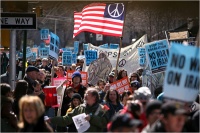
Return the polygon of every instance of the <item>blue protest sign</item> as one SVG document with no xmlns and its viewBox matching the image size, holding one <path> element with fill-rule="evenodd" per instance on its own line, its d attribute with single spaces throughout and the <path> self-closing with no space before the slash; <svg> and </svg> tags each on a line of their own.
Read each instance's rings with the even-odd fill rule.
<svg viewBox="0 0 200 133">
<path fill-rule="evenodd" d="M 39 48 L 39 54 L 40 58 L 48 58 L 49 56 L 49 47 L 45 47 L 43 48 Z"/>
<path fill-rule="evenodd" d="M 50 41 L 49 48 L 50 46 L 49 55 L 52 59 L 53 58 L 58 59 L 59 47 L 59 42 L 60 44 L 59 37 L 57 35 L 51 32 L 50 33 Z"/>
<path fill-rule="evenodd" d="M 77 62 L 77 54 L 73 53 L 72 56 L 72 63 L 76 64 Z"/>
<path fill-rule="evenodd" d="M 49 29 L 42 29 L 40 30 L 41 40 L 47 40 L 49 35 Z"/>
<path fill-rule="evenodd" d="M 27 47 L 26 50 L 26 58 L 28 58 L 32 56 L 32 52 L 30 47 Z"/>
<path fill-rule="evenodd" d="M 36 61 L 36 55 L 37 57 L 36 52 L 33 52 L 31 57 L 31 61 Z"/>
<path fill-rule="evenodd" d="M 110 45 L 110 49 L 118 49 L 119 48 L 119 44 L 113 44 L 111 43 Z"/>
<path fill-rule="evenodd" d="M 84 44 L 83 42 L 83 50 L 88 50 L 88 48 L 89 44 Z"/>
<path fill-rule="evenodd" d="M 62 64 L 67 66 L 71 66 L 72 64 L 72 52 L 70 51 L 66 51 L 62 53 Z"/>
<path fill-rule="evenodd" d="M 91 50 L 87 50 L 85 51 L 84 52 L 84 53 L 86 61 L 86 65 L 89 66 L 89 64 L 93 61 L 97 59 L 97 51 Z"/>
<path fill-rule="evenodd" d="M 77 54 L 78 54 L 79 48 L 79 41 L 74 41 L 74 53 Z"/>
<path fill-rule="evenodd" d="M 37 48 L 37 45 L 35 44 L 34 43 L 33 48 Z"/>
<path fill-rule="evenodd" d="M 101 48 L 109 48 L 108 45 L 109 44 L 104 44 L 99 46 Z"/>
<path fill-rule="evenodd" d="M 18 56 L 19 58 L 23 58 L 23 53 L 19 52 L 18 51 Z"/>
<path fill-rule="evenodd" d="M 152 73 L 156 73 L 164 71 L 167 65 L 168 59 L 169 50 L 167 40 L 160 40 L 158 41 L 152 42 L 145 45 L 145 49 L 147 56 L 147 57 Z"/>
<path fill-rule="evenodd" d="M 64 51 L 63 52 L 68 50 L 65 48 L 60 48 Z"/>
<path fill-rule="evenodd" d="M 168 99 L 172 99 L 189 103 L 194 102 L 199 92 L 199 85 L 200 77 L 199 79 L 200 65 L 200 49 L 199 47 L 191 46 L 185 46 L 180 44 L 172 43 L 171 44 L 171 45 L 168 62 L 165 74 L 164 83 L 164 97 Z"/>
<path fill-rule="evenodd" d="M 139 64 L 140 66 L 144 66 L 146 61 L 146 57 L 145 48 L 139 47 L 141 48 L 138 48 Z"/>
<path fill-rule="evenodd" d="M 44 43 L 40 43 L 40 48 L 44 48 L 45 46 L 45 44 Z"/>
</svg>

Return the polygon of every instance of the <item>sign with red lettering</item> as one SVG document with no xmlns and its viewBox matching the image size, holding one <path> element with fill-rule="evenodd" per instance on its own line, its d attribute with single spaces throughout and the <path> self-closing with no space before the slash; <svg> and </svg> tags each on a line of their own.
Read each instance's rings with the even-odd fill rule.
<svg viewBox="0 0 200 133">
<path fill-rule="evenodd" d="M 128 77 L 126 77 L 122 79 L 115 82 L 111 84 L 110 89 L 114 89 L 118 91 L 119 94 L 121 94 L 125 91 L 130 91 L 131 92 L 130 86 L 129 82 Z"/>
<path fill-rule="evenodd" d="M 88 81 L 87 82 L 88 77 L 87 72 L 85 72 L 81 71 L 80 74 L 81 72 L 82 81 L 82 85 L 87 85 Z M 67 80 L 72 81 L 72 75 L 74 71 L 67 71 Z"/>
<path fill-rule="evenodd" d="M 56 86 L 57 87 L 66 80 L 66 77 L 62 77 L 64 78 L 53 78 L 53 86 Z M 65 84 L 64 86 L 66 86 Z"/>
</svg>

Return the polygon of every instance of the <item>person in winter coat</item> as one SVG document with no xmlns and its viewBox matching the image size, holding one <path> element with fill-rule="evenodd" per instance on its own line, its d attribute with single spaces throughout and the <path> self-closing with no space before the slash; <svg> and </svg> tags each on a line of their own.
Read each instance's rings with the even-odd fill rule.
<svg viewBox="0 0 200 133">
<path fill-rule="evenodd" d="M 74 93 L 71 100 L 70 107 L 67 111 L 67 113 L 70 113 L 74 108 L 78 106 L 82 103 L 82 99 L 80 95 L 81 94 L 75 93 Z M 68 131 L 66 132 L 77 132 L 77 130 L 74 123 L 70 124 L 68 127 Z"/>
<path fill-rule="evenodd" d="M 19 102 L 20 98 L 27 94 L 28 88 L 28 83 L 24 80 L 19 80 L 16 84 L 16 86 L 13 94 L 14 100 L 13 106 L 13 110 L 19 119 Z"/>
<path fill-rule="evenodd" d="M 30 96 L 26 95 L 21 98 L 19 102 L 20 114 L 18 126 L 20 130 L 18 131 L 23 132 L 53 132 L 53 131 L 49 124 L 45 121 L 44 122 L 44 117 L 45 109 L 44 105 L 41 100 L 38 96 Z"/>
<path fill-rule="evenodd" d="M 39 69 L 33 66 L 28 66 L 26 70 L 26 75 L 24 77 L 24 81 L 25 79 L 28 83 L 28 90 L 27 94 L 33 94 L 34 92 L 33 84 L 35 83 L 35 80 L 37 80 L 37 75 L 39 71 Z"/>
<path fill-rule="evenodd" d="M 17 118 L 15 114 L 12 109 L 12 106 L 13 100 L 11 96 L 11 88 L 9 84 L 3 83 L 1 85 L 0 83 L 1 93 L 1 132 L 16 132 L 18 128 L 17 125 Z"/>
<path fill-rule="evenodd" d="M 109 120 L 111 120 L 111 119 L 114 115 L 114 114 L 118 112 L 122 109 L 123 109 L 123 106 L 120 102 L 120 96 L 117 91 L 118 90 L 111 89 L 107 91 L 105 98 L 105 103 L 110 109 L 109 111 L 108 109 L 109 116 Z"/>
<path fill-rule="evenodd" d="M 184 105 L 182 105 L 173 101 L 168 101 L 162 105 L 161 110 L 161 115 L 160 120 L 154 123 L 151 127 L 149 131 L 150 132 L 187 132 L 186 127 L 185 129 L 185 124 L 188 117 L 188 112 L 190 112 L 185 109 Z"/>
<path fill-rule="evenodd" d="M 72 83 L 71 87 L 74 88 L 75 92 L 80 94 L 82 98 L 84 98 L 85 90 L 86 92 L 86 87 L 85 87 L 80 83 L 82 82 L 81 73 L 79 71 L 75 71 L 72 75 Z"/>
<path fill-rule="evenodd" d="M 85 103 L 82 104 L 74 109 L 69 113 L 64 116 L 51 118 L 47 121 L 49 122 L 56 125 L 65 127 L 73 123 L 72 117 L 80 114 L 85 113 L 86 115 L 85 119 L 90 123 L 90 127 L 85 131 L 88 132 L 102 132 L 105 127 L 106 129 L 107 121 L 108 123 L 107 113 L 104 109 L 102 105 L 100 104 L 99 103 L 99 96 L 97 90 L 94 88 L 88 88 L 86 92 L 84 97 Z"/>
</svg>

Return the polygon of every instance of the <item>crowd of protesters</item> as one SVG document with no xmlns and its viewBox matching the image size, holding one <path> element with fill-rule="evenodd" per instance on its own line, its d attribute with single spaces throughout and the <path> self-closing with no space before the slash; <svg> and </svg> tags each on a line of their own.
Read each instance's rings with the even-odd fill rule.
<svg viewBox="0 0 200 133">
<path fill-rule="evenodd" d="M 173 101 L 164 102 L 163 95 L 162 86 L 158 86 L 155 90 L 155 92 L 151 92 L 149 88 L 142 85 L 142 69 L 135 70 L 131 73 L 127 73 L 127 71 L 123 69 L 118 72 L 114 70 L 109 74 L 106 81 L 102 79 L 99 80 L 96 85 L 89 84 L 85 86 L 83 85 L 80 71 L 82 71 L 84 60 L 80 59 L 77 59 L 77 64 L 74 64 L 70 67 L 63 66 L 59 59 L 57 62 L 46 58 L 41 59 L 39 58 L 34 62 L 31 61 L 27 62 L 26 73 L 22 80 L 17 80 L 20 70 L 22 70 L 21 61 L 17 61 L 16 82 L 16 88 L 11 88 L 9 84 L 9 65 L 3 68 L 2 69 L 1 82 L 0 86 L 1 90 L 1 131 L 4 132 L 78 132 L 73 122 L 72 117 L 82 113 L 86 114 L 85 119 L 91 124 L 87 131 L 88 132 L 157 132 L 199 132 L 199 99 L 200 95 L 197 96 L 195 103 L 196 107 L 195 109 L 190 106 L 192 105 L 178 104 Z M 42 89 L 46 86 L 51 86 L 52 78 L 66 77 L 68 70 L 74 71 L 72 75 L 72 82 L 66 80 L 57 87 L 57 94 L 62 95 L 61 105 L 58 107 L 45 106 L 45 94 Z M 117 91 L 110 88 L 110 84 L 127 76 L 129 77 L 131 91 L 126 91 L 121 94 Z"/>
</svg>

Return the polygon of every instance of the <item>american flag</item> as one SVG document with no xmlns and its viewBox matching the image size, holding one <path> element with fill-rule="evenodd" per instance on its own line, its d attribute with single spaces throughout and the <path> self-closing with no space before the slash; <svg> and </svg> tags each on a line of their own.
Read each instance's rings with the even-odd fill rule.
<svg viewBox="0 0 200 133">
<path fill-rule="evenodd" d="M 83 31 L 86 31 L 98 34 L 102 34 L 104 35 L 121 37 L 122 35 L 124 19 L 124 4 L 120 3 L 111 4 L 99 3 L 93 3 L 89 5 L 88 5 L 83 8 L 82 12 L 74 12 L 74 33 L 73 38 Z"/>
</svg>

